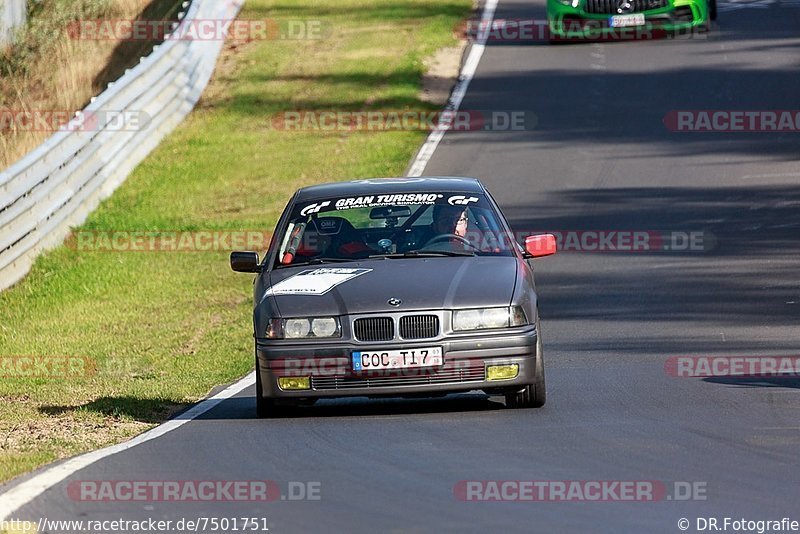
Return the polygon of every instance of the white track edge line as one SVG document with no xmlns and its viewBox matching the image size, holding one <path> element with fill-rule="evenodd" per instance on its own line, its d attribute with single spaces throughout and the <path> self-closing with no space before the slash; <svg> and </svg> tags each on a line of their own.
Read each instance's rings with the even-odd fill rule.
<svg viewBox="0 0 800 534">
<path fill-rule="evenodd" d="M 146 442 L 162 436 L 176 429 L 206 413 L 223 401 L 232 397 L 255 383 L 255 372 L 251 373 L 217 394 L 194 405 L 175 419 L 170 420 L 128 441 L 74 457 L 50 468 L 46 468 L 40 473 L 12 487 L 0 496 L 0 521 L 4 521 L 12 514 L 47 490 L 76 472 L 102 459 L 127 450 Z"/>
<path fill-rule="evenodd" d="M 452 92 L 447 104 L 444 109 L 445 112 L 454 112 L 458 111 L 466 94 L 484 52 L 494 16 L 499 0 L 486 0 L 482 13 L 477 40 L 470 50 L 468 57 L 461 70 L 458 81 Z M 440 118 L 435 129 L 430 134 L 420 149 L 407 173 L 407 177 L 421 177 L 425 169 L 446 132 L 451 128 L 453 121 Z"/>
</svg>

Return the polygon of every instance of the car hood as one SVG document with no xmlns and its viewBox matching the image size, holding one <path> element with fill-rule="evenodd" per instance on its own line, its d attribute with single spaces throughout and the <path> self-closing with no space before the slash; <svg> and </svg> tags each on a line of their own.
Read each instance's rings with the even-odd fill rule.
<svg viewBox="0 0 800 534">
<path fill-rule="evenodd" d="M 343 264 L 330 264 L 278 269 L 270 273 L 270 287 L 262 298 L 273 298 L 281 317 L 320 315 L 343 315 L 381 312 L 510 305 L 519 274 L 518 261 L 515 257 L 443 257 L 437 258 L 381 259 Z M 400 299 L 400 306 L 389 306 L 388 299 Z"/>
</svg>

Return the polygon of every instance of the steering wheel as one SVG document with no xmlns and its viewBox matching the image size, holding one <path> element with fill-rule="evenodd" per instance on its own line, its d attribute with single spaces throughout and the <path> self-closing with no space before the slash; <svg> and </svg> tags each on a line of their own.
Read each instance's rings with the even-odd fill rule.
<svg viewBox="0 0 800 534">
<path fill-rule="evenodd" d="M 462 236 L 452 233 L 454 234 L 445 234 L 439 235 L 434 237 L 424 244 L 421 250 L 425 249 L 430 245 L 442 242 L 454 240 L 459 242 L 466 246 L 470 247 L 477 250 L 478 247 L 472 244 L 469 240 Z"/>
</svg>

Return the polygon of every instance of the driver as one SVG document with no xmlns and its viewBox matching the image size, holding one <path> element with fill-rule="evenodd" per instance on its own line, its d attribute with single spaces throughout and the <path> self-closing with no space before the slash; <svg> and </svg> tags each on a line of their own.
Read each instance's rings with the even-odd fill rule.
<svg viewBox="0 0 800 534">
<path fill-rule="evenodd" d="M 436 204 L 433 208 L 433 218 L 432 223 L 428 226 L 424 227 L 417 237 L 416 243 L 418 247 L 423 247 L 431 240 L 439 236 L 453 235 L 461 237 L 466 236 L 468 219 L 466 209 L 460 206 L 440 205 Z"/>
</svg>

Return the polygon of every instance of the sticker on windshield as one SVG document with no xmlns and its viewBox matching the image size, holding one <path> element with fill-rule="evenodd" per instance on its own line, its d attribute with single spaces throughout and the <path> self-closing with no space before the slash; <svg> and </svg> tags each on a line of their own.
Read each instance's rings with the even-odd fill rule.
<svg viewBox="0 0 800 534">
<path fill-rule="evenodd" d="M 372 269 L 354 268 L 320 268 L 303 271 L 278 283 L 267 290 L 264 297 L 279 295 L 323 295 L 337 286 L 364 274 L 372 271 Z"/>
<path fill-rule="evenodd" d="M 320 203 L 313 203 L 303 208 L 300 212 L 300 216 L 306 216 L 313 213 L 317 213 L 324 208 L 330 205 L 331 201 L 325 201 Z"/>
<path fill-rule="evenodd" d="M 479 197 L 469 197 L 462 195 L 457 195 L 455 196 L 451 196 L 448 200 L 448 204 L 453 205 L 463 205 L 465 206 L 471 203 L 479 202 Z"/>
<path fill-rule="evenodd" d="M 368 195 L 366 196 L 342 198 L 337 200 L 334 205 L 337 210 L 344 210 L 362 207 L 374 207 L 390 205 L 403 205 L 432 204 L 436 203 L 437 199 L 442 198 L 443 194 L 429 193 L 409 193 L 403 194 Z"/>
</svg>

